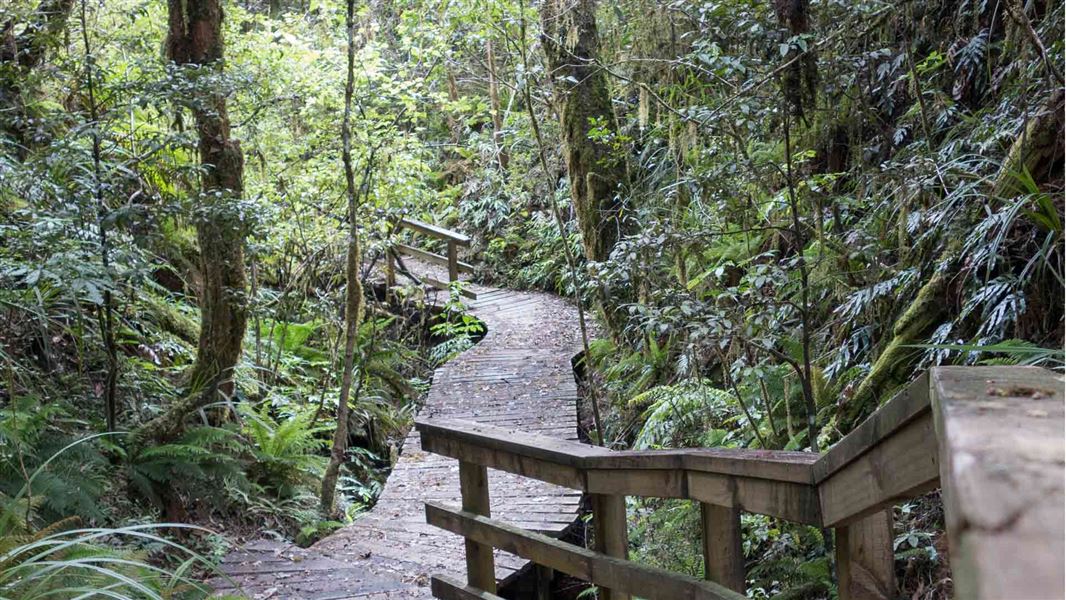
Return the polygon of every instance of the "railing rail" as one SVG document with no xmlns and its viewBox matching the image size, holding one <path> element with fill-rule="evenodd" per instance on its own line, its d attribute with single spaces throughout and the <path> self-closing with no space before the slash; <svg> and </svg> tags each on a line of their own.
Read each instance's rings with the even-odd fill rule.
<svg viewBox="0 0 1066 600">
<path fill-rule="evenodd" d="M 395 286 L 396 254 L 411 256 L 432 263 L 447 267 L 448 271 L 448 281 L 444 282 L 431 277 L 422 277 L 423 281 L 439 289 L 446 290 L 450 289 L 450 284 L 459 280 L 460 273 L 474 273 L 473 265 L 458 260 L 458 247 L 469 247 L 471 240 L 468 236 L 445 228 L 409 218 L 402 218 L 396 221 L 396 228 L 405 228 L 418 233 L 442 240 L 446 243 L 446 256 L 401 243 L 394 243 L 386 254 L 386 282 L 389 287 Z M 471 298 L 476 298 L 476 294 L 467 290 L 463 290 L 464 295 Z"/>
<path fill-rule="evenodd" d="M 940 367 L 922 375 L 825 454 L 731 449 L 707 449 L 621 452 L 468 422 L 438 419 L 416 421 L 424 450 L 460 460 L 462 511 L 427 503 L 427 522 L 466 536 L 469 588 L 495 594 L 492 548 L 496 547 L 600 585 L 615 600 L 634 594 L 646 598 L 733 598 L 744 592 L 744 563 L 740 547 L 740 512 L 753 512 L 834 530 L 840 599 L 895 598 L 891 505 L 942 486 L 957 594 L 966 598 L 1063 598 L 1063 507 L 1064 420 L 1062 378 L 1048 370 L 1026 367 Z M 627 561 L 625 496 L 692 499 L 701 503 L 706 577 L 721 585 L 703 587 L 676 573 L 654 572 Z M 489 518 L 488 467 L 583 491 L 590 495 L 598 547 L 591 551 L 515 528 Z"/>
</svg>

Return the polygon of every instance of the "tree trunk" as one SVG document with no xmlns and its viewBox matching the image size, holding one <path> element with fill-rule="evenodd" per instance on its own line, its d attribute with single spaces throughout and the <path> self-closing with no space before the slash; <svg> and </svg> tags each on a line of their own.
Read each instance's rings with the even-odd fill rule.
<svg viewBox="0 0 1066 600">
<path fill-rule="evenodd" d="M 345 92 L 345 105 L 342 124 L 342 152 L 348 204 L 348 244 L 346 262 L 345 345 L 341 386 L 336 415 L 336 424 L 330 460 L 323 478 L 320 501 L 322 510 L 328 514 L 334 510 L 336 485 L 341 465 L 344 461 L 348 444 L 349 399 L 353 383 L 353 376 L 357 338 L 364 311 L 363 288 L 360 278 L 361 248 L 357 223 L 359 194 L 356 189 L 351 148 L 351 131 L 350 126 L 354 88 L 354 58 L 355 54 L 354 21 L 355 0 L 347 0 L 347 14 L 346 23 L 348 32 L 347 77 Z M 364 177 L 364 185 L 368 178 Z"/>
<path fill-rule="evenodd" d="M 917 358 L 921 356 L 922 350 L 912 346 L 926 342 L 934 328 L 941 323 L 947 312 L 945 297 L 951 277 L 954 272 L 953 264 L 958 256 L 959 244 L 950 244 L 937 261 L 939 270 L 920 288 L 915 298 L 893 326 L 891 340 L 873 363 L 870 371 L 848 401 L 843 431 L 850 431 L 861 419 L 877 408 L 882 398 L 906 383 L 911 376 Z"/>
<path fill-rule="evenodd" d="M 445 115 L 453 143 L 458 146 L 462 144 L 463 125 L 457 120 L 451 110 L 447 110 Z M 458 87 L 455 76 L 451 68 L 446 64 L 445 66 L 449 100 L 453 105 L 458 102 L 459 98 Z"/>
<path fill-rule="evenodd" d="M 1064 152 L 1063 132 L 1066 127 L 1066 118 L 1064 118 L 1064 93 L 1062 88 L 1057 88 L 1024 126 L 1021 134 L 1013 143 L 1007 153 L 992 191 L 993 197 L 1012 197 L 1024 191 L 1016 175 L 1027 171 L 1038 184 L 1051 180 L 1056 175 L 1061 175 Z"/>
<path fill-rule="evenodd" d="M 80 21 L 86 66 L 85 73 L 91 128 L 93 177 L 92 181 L 93 197 L 97 206 L 97 224 L 99 248 L 102 270 L 106 273 L 110 273 L 110 246 L 108 220 L 110 210 L 104 196 L 104 185 L 100 116 L 100 112 L 96 94 L 96 58 L 91 49 L 87 16 L 86 0 L 81 1 Z M 109 432 L 117 430 L 117 388 L 119 365 L 118 353 L 115 336 L 113 295 L 110 286 L 103 292 L 103 303 L 99 317 L 100 328 L 107 357 L 107 368 L 104 392 L 106 425 Z"/>
<path fill-rule="evenodd" d="M 540 8 L 544 34 L 543 43 L 560 110 L 563 142 L 572 196 L 580 227 L 586 257 L 593 261 L 605 261 L 619 236 L 621 203 L 618 196 L 618 187 L 625 179 L 625 164 L 616 156 L 612 156 L 611 148 L 601 133 L 613 131 L 615 125 L 605 73 L 596 62 L 599 48 L 594 0 L 545 0 Z M 589 137 L 595 131 L 594 140 Z"/>
<path fill-rule="evenodd" d="M 244 264 L 244 227 L 237 204 L 243 191 L 243 157 L 239 143 L 231 138 L 224 94 L 212 90 L 193 100 L 193 112 L 199 139 L 198 149 L 203 169 L 201 198 L 196 223 L 203 281 L 201 295 L 201 321 L 197 355 L 189 378 L 191 393 L 185 398 L 171 405 L 164 414 L 145 424 L 138 433 L 138 439 L 166 439 L 179 431 L 185 417 L 215 400 L 218 392 L 228 396 L 233 394 L 232 370 L 240 356 L 247 317 L 247 305 Z M 199 65 L 221 71 L 223 51 L 221 0 L 169 0 L 169 29 L 166 46 L 169 58 L 180 66 Z"/>
<path fill-rule="evenodd" d="M 502 132 L 503 126 L 495 54 L 491 36 L 486 42 L 486 57 L 488 76 L 488 86 L 493 126 L 493 143 L 498 159 L 501 170 L 506 170 L 509 162 L 509 155 L 502 145 Z"/>
<path fill-rule="evenodd" d="M 817 62 L 813 52 L 807 51 L 781 74 L 781 84 L 794 116 L 805 121 L 806 109 L 814 109 L 817 90 Z M 787 28 L 789 34 L 793 39 L 810 33 L 810 0 L 774 0 L 774 8 L 780 25 Z M 795 59 L 802 51 L 793 46 L 782 59 L 786 63 Z M 808 46 L 814 42 L 808 40 Z"/>
</svg>

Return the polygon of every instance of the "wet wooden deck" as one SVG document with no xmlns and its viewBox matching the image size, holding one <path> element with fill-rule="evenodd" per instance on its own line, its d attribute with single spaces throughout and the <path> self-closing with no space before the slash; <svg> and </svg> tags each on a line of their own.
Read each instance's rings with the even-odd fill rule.
<svg viewBox="0 0 1066 600">
<path fill-rule="evenodd" d="M 429 576 L 443 574 L 466 580 L 462 539 L 425 524 L 424 500 L 434 500 L 460 506 L 457 461 L 421 451 L 418 436 L 412 433 L 406 440 L 399 459 L 375 508 L 353 523 L 306 549 L 266 539 L 250 543 L 227 557 L 222 566 L 246 597 L 259 599 L 386 599 L 431 598 Z M 487 324 L 487 336 L 470 350 L 437 369 L 421 415 L 471 420 L 571 440 L 577 439 L 577 390 L 570 359 L 581 349 L 576 308 L 561 299 L 547 294 L 470 286 L 479 298 L 467 302 L 471 312 Z M 505 473 L 490 470 L 491 507 L 493 516 L 520 526 L 557 536 L 576 521 L 581 498 L 578 492 Z M 526 564 L 516 556 L 496 552 L 497 579 L 503 581 L 515 576 Z"/>
</svg>

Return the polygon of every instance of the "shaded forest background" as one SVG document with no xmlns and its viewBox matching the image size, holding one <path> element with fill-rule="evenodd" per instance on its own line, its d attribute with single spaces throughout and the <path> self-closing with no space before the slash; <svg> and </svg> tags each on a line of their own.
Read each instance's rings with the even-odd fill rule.
<svg viewBox="0 0 1066 600">
<path fill-rule="evenodd" d="M 1038 0 L 961 1 L 545 0 L 255 1 L 17 0 L 0 8 L 0 543 L 0 586 L 19 598 L 110 585 L 128 597 L 203 596 L 201 577 L 235 540 L 266 532 L 307 545 L 372 506 L 434 367 L 475 343 L 480 330 L 455 295 L 442 314 L 429 314 L 412 288 L 390 303 L 378 292 L 384 252 L 403 235 L 392 226 L 403 215 L 464 231 L 476 240 L 464 260 L 478 264 L 477 279 L 499 286 L 542 289 L 574 298 L 604 325 L 585 355 L 589 438 L 614 447 L 739 447 L 824 451 L 921 370 L 937 364 L 1063 364 L 1063 4 Z M 822 531 L 744 514 L 749 597 L 832 598 L 831 565 Z M 945 598 L 951 591 L 938 497 L 897 506 L 897 566 L 909 598 Z M 630 500 L 631 549 L 638 560 L 699 575 L 699 511 L 684 502 Z M 76 562 L 99 556 L 106 568 L 53 568 L 49 560 Z"/>
</svg>

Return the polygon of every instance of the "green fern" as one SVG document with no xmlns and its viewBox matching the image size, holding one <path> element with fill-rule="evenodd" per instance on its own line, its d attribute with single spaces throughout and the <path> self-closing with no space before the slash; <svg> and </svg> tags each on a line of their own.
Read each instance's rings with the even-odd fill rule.
<svg viewBox="0 0 1066 600">
<path fill-rule="evenodd" d="M 642 415 L 644 421 L 633 446 L 640 449 L 684 446 L 700 442 L 706 430 L 721 426 L 735 413 L 730 406 L 732 397 L 729 393 L 711 386 L 709 381 L 700 379 L 687 379 L 676 384 L 655 387 L 632 398 L 628 405 L 644 409 Z"/>
<path fill-rule="evenodd" d="M 57 521 L 72 515 L 91 522 L 104 519 L 99 500 L 105 485 L 106 460 L 92 441 L 100 439 L 101 435 L 76 438 L 56 427 L 56 423 L 67 416 L 62 409 L 33 397 L 17 397 L 0 412 L 0 534 L 29 531 L 36 525 Z"/>
<path fill-rule="evenodd" d="M 309 412 L 298 413 L 284 419 L 276 420 L 270 414 L 269 406 L 264 404 L 258 410 L 243 404 L 240 409 L 245 420 L 244 431 L 252 443 L 253 464 L 249 469 L 250 479 L 273 492 L 279 499 L 293 496 L 301 484 L 310 485 L 320 477 L 328 460 L 319 454 L 326 446 L 326 437 L 318 435 L 330 430 L 328 426 L 312 426 L 313 413 Z"/>
<path fill-rule="evenodd" d="M 920 348 L 929 350 L 961 352 L 974 357 L 986 355 L 1002 355 L 982 358 L 978 363 L 988 365 L 1013 365 L 1042 366 L 1060 368 L 1066 365 L 1066 354 L 1062 349 L 1044 348 L 1026 340 L 1010 339 L 996 344 L 929 344 L 913 345 L 908 347 Z"/>
<path fill-rule="evenodd" d="M 240 462 L 237 458 L 243 451 L 241 440 L 233 431 L 223 428 L 202 426 L 189 429 L 178 439 L 172 442 L 142 449 L 129 462 L 128 477 L 135 488 L 158 507 L 164 507 L 164 499 L 158 490 L 165 489 L 176 491 L 201 490 L 220 490 L 222 482 L 229 480 L 242 481 L 244 477 Z"/>
</svg>

